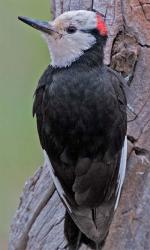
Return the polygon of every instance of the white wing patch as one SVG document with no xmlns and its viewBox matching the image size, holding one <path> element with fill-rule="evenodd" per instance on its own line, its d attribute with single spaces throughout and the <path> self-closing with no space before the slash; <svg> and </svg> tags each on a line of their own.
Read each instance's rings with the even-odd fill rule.
<svg viewBox="0 0 150 250">
<path fill-rule="evenodd" d="M 122 150 L 120 164 L 118 178 L 118 186 L 116 191 L 117 197 L 115 205 L 115 209 L 114 207 L 115 211 L 117 209 L 120 197 L 122 188 L 124 181 L 126 171 L 127 159 L 127 137 L 126 135 L 124 142 L 124 144 Z"/>
<path fill-rule="evenodd" d="M 53 167 L 50 161 L 49 157 L 46 152 L 47 151 L 43 150 L 44 153 L 45 165 L 47 165 L 49 168 L 52 179 L 57 190 L 61 199 L 62 199 L 70 213 L 72 213 L 71 207 L 70 206 L 67 200 L 66 200 L 64 191 L 62 186 L 59 180 L 55 174 Z"/>
</svg>

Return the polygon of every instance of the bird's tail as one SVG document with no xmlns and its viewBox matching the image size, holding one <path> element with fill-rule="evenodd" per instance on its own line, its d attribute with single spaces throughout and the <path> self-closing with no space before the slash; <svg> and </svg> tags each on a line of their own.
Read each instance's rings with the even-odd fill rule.
<svg viewBox="0 0 150 250">
<path fill-rule="evenodd" d="M 79 250 L 81 245 L 84 244 L 91 248 L 89 249 L 98 250 L 102 250 L 103 246 L 104 246 L 107 235 L 106 234 L 105 240 L 104 238 L 102 242 L 96 244 L 95 242 L 90 239 L 83 233 L 80 230 L 76 225 L 67 211 L 66 212 L 65 217 L 64 230 L 65 236 L 68 242 L 68 246 L 69 250 Z"/>
</svg>

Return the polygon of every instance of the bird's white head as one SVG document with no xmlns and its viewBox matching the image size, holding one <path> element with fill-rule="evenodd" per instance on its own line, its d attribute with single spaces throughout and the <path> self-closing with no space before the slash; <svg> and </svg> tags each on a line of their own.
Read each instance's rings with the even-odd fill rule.
<svg viewBox="0 0 150 250">
<path fill-rule="evenodd" d="M 104 21 L 100 14 L 93 11 L 80 10 L 76 11 L 72 11 L 66 12 L 59 16 L 53 21 L 47 22 L 39 21 L 24 17 L 19 17 L 20 20 L 33 27 L 41 31 L 43 35 L 47 42 L 48 46 L 52 59 L 52 65 L 55 67 L 65 67 L 69 66 L 80 57 L 97 42 L 96 35 L 97 34 L 102 37 L 107 37 L 107 28 Z"/>
</svg>

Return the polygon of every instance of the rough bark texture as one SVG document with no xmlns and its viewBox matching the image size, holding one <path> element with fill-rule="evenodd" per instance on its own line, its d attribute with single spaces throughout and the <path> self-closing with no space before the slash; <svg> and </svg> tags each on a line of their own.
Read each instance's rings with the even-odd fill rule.
<svg viewBox="0 0 150 250">
<path fill-rule="evenodd" d="M 150 182 L 150 68 L 149 70 L 150 61 L 150 0 L 97 0 L 93 1 L 89 0 L 54 0 L 50 2 L 52 6 L 51 10 L 54 17 L 67 10 L 82 9 L 95 9 L 105 15 L 109 31 L 109 37 L 105 52 L 105 63 L 120 72 L 126 78 L 131 90 L 128 97 L 133 110 L 135 114 L 130 110 L 128 126 L 128 168 L 124 187 L 119 207 L 114 217 L 106 243 L 104 250 L 146 250 L 150 249 L 150 190 L 149 186 Z M 64 214 L 65 210 L 52 183 L 47 166 L 38 169 L 34 176 L 27 181 L 20 199 L 20 203 L 13 220 L 10 231 L 9 246 L 9 250 L 46 250 L 67 249 L 67 244 L 64 237 L 63 232 Z M 87 249 L 84 245 L 81 249 Z"/>
</svg>

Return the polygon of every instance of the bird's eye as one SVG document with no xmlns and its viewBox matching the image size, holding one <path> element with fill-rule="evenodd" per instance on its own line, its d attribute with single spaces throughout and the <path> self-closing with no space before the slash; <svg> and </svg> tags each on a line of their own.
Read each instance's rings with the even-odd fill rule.
<svg viewBox="0 0 150 250">
<path fill-rule="evenodd" d="M 69 26 L 67 29 L 67 33 L 72 34 L 76 32 L 77 28 L 73 26 Z"/>
</svg>

